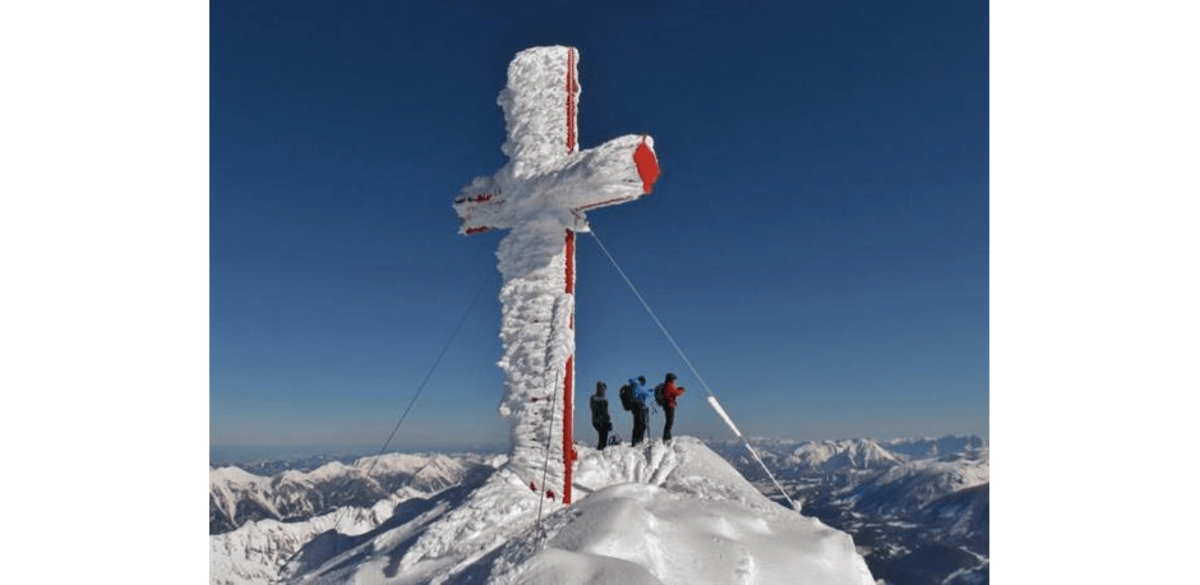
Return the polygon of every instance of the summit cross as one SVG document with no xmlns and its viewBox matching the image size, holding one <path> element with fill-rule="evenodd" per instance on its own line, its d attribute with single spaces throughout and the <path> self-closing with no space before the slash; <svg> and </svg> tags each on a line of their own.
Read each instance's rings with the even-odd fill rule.
<svg viewBox="0 0 1200 585">
<path fill-rule="evenodd" d="M 503 356 L 498 364 L 505 373 L 505 395 L 498 410 L 512 425 L 512 446 L 508 466 L 534 490 L 555 496 L 550 486 L 562 481 L 562 503 L 571 503 L 572 464 L 576 457 L 573 440 L 575 233 L 588 231 L 584 211 L 631 201 L 649 193 L 660 172 L 651 137 L 644 135 L 623 135 L 590 150 L 578 150 L 577 114 L 580 89 L 577 73 L 578 51 L 573 47 L 553 46 L 527 49 L 518 53 L 508 67 L 507 84 L 497 99 L 504 112 L 508 137 L 501 149 L 510 159 L 495 175 L 476 178 L 455 200 L 454 207 L 461 220 L 460 234 L 469 235 L 497 229 L 511 230 L 500 242 L 497 254 L 503 281 L 501 287 Z M 543 465 L 549 456 L 548 448 L 560 463 L 543 483 Z"/>
</svg>

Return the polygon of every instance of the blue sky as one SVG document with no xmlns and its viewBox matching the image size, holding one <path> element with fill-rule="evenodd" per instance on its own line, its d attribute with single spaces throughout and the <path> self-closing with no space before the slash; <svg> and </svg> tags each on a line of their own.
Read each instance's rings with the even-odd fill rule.
<svg viewBox="0 0 1200 585">
<path fill-rule="evenodd" d="M 496 102 L 510 57 L 525 47 L 561 43 L 580 48 L 580 143 L 585 149 L 625 133 L 653 134 L 663 173 L 650 198 L 588 214 L 595 230 L 745 433 L 811 439 L 989 433 L 989 28 L 985 2 L 756 3 L 743 9 L 643 2 L 590 7 L 532 3 L 266 3 L 211 3 L 210 136 L 210 445 L 381 446 L 463 315 L 467 318 L 391 446 L 397 449 L 504 443 L 508 429 L 495 410 L 502 395 L 495 248 L 502 234 L 460 237 L 451 204 L 460 187 L 503 166 L 504 120 Z M 596 382 L 675 371 L 692 391 L 682 402 L 675 432 L 723 439 L 729 434 L 702 402 L 700 386 L 588 235 L 578 251 L 578 398 Z M 576 437 L 592 440 L 585 424 Z"/>
</svg>

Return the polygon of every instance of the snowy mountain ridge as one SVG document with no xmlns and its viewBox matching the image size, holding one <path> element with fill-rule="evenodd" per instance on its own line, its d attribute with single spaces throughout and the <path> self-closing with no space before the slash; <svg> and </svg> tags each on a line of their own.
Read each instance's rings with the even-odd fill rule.
<svg viewBox="0 0 1200 585">
<path fill-rule="evenodd" d="M 882 469 L 897 464 L 900 460 L 872 439 L 860 439 L 851 441 L 825 441 L 818 443 L 805 443 L 790 454 L 782 464 L 786 467 L 799 468 L 817 471 L 830 471 L 847 467 L 861 469 Z"/>
<path fill-rule="evenodd" d="M 989 478 L 989 468 L 987 459 L 976 457 L 949 457 L 942 459 L 929 459 L 910 461 L 896 464 L 866 482 L 836 491 L 832 496 L 861 511 L 869 511 L 875 514 L 898 514 L 914 512 L 938 499 L 963 490 L 988 484 Z"/>
<path fill-rule="evenodd" d="M 585 583 L 603 573 L 617 582 L 678 582 L 662 575 L 691 573 L 664 556 L 648 525 L 675 540 L 692 541 L 698 552 L 729 555 L 733 549 L 709 551 L 704 543 L 725 539 L 730 547 L 760 547 L 754 527 L 770 526 L 781 535 L 796 528 L 742 517 L 784 511 L 777 491 L 737 442 L 711 442 L 709 450 L 690 437 L 679 437 L 671 450 L 658 443 L 638 450 L 625 446 L 600 452 L 577 444 L 581 457 L 576 468 L 576 503 L 568 507 L 546 499 L 531 498 L 528 485 L 504 468 L 505 456 L 383 456 L 371 476 L 386 472 L 415 481 L 423 472 L 449 482 L 464 467 L 460 482 L 439 492 L 415 490 L 407 484 L 370 506 L 346 506 L 306 519 L 245 521 L 238 529 L 212 536 L 212 584 L 348 582 L 357 579 L 364 583 L 454 582 L 551 582 L 545 571 L 574 576 L 566 581 Z M 850 534 L 878 583 L 931 584 L 987 583 L 988 568 L 988 447 L 979 437 L 944 437 L 919 439 L 810 441 L 752 438 L 752 443 L 808 515 Z M 318 490 L 338 485 L 335 471 L 360 476 L 365 469 L 358 460 L 352 465 L 322 467 L 305 474 L 289 470 L 268 478 L 227 467 L 209 471 L 215 482 L 242 485 L 245 498 L 260 497 L 281 476 L 324 480 L 310 484 Z M 756 571 L 724 574 L 733 583 L 770 572 L 761 567 Z M 522 525 L 524 515 L 537 518 L 540 505 L 542 521 Z M 774 556 L 769 547 L 755 550 L 767 560 Z M 615 515 L 629 521 L 623 525 L 607 519 Z M 637 526 L 632 536 L 624 527 Z"/>
<path fill-rule="evenodd" d="M 487 464 L 482 456 L 468 456 L 456 458 L 441 454 L 426 455 L 394 453 L 360 458 L 350 466 L 333 460 L 311 471 L 286 470 L 271 477 L 258 476 L 235 467 L 210 468 L 210 535 L 226 532 L 249 522 L 259 520 L 296 521 L 331 512 L 341 507 L 370 508 L 377 502 L 402 488 L 417 493 L 431 494 L 459 484 L 469 469 Z"/>
<path fill-rule="evenodd" d="M 695 438 L 679 437 L 669 445 L 657 441 L 639 447 L 617 446 L 598 451 L 581 445 L 576 477 L 577 501 L 569 507 L 535 493 L 507 466 L 473 468 L 461 484 L 432 495 L 414 495 L 397 503 L 386 519 L 365 531 L 365 525 L 384 516 L 386 505 L 377 506 L 372 517 L 362 509 L 351 515 L 360 525 L 341 518 L 348 530 L 333 526 L 338 518 L 325 516 L 305 530 L 271 520 L 252 522 L 228 533 L 212 536 L 211 582 L 220 584 L 271 583 L 641 583 L 774 583 L 803 576 L 817 582 L 865 585 L 875 583 L 848 535 L 769 501 L 718 455 Z M 264 543 L 271 534 L 286 539 L 272 547 Z"/>
</svg>

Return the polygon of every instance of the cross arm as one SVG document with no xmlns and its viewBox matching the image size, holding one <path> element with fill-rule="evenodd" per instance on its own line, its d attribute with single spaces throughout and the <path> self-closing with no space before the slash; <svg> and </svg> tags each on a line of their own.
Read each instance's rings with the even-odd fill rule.
<svg viewBox="0 0 1200 585">
<path fill-rule="evenodd" d="M 598 147 L 580 152 L 546 165 L 532 173 L 525 167 L 518 178 L 512 161 L 493 176 L 477 178 L 456 197 L 454 207 L 461 220 L 460 234 L 469 235 L 497 229 L 510 229 L 529 216 L 545 214 L 559 215 L 565 228 L 575 225 L 572 217 L 582 212 L 634 200 L 650 193 L 660 172 L 651 137 L 643 135 L 626 135 L 609 141 Z"/>
</svg>

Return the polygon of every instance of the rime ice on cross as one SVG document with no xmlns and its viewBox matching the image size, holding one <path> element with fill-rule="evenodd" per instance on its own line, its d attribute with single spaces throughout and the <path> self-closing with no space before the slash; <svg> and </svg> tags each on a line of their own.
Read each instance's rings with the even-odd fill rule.
<svg viewBox="0 0 1200 585">
<path fill-rule="evenodd" d="M 493 176 L 475 178 L 453 204 L 462 221 L 460 232 L 467 235 L 495 229 L 512 230 L 500 243 L 497 255 L 503 280 L 501 292 L 503 356 L 499 363 L 505 374 L 506 393 L 499 410 L 512 425 L 512 447 L 509 464 L 515 473 L 548 491 L 561 484 L 563 503 L 570 503 L 571 464 L 574 459 L 571 422 L 574 380 L 574 233 L 587 230 L 584 211 L 630 201 L 649 193 L 659 171 L 650 136 L 624 135 L 591 150 L 578 151 L 576 124 L 579 89 L 576 67 L 579 51 L 570 47 L 535 47 L 518 53 L 509 66 L 507 84 L 497 100 L 505 114 L 508 137 L 502 148 L 510 161 Z M 545 483 L 541 485 L 547 445 L 555 462 Z"/>
</svg>

